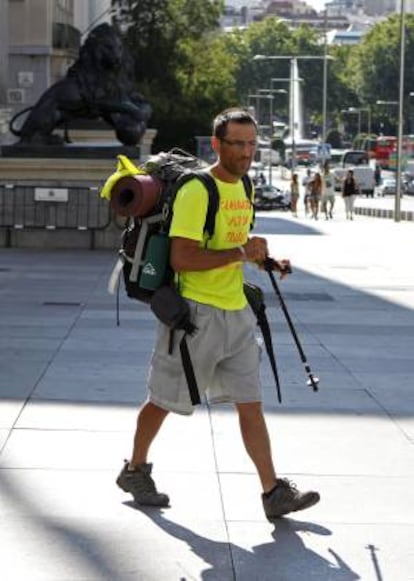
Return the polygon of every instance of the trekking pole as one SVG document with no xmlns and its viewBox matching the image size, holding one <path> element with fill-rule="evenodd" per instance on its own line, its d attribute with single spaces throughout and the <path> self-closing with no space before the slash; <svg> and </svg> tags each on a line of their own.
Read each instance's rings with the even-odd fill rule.
<svg viewBox="0 0 414 581">
<path fill-rule="evenodd" d="M 312 387 L 314 391 L 318 391 L 319 378 L 315 377 L 312 372 L 308 363 L 304 352 L 296 332 L 284 300 L 273 273 L 273 269 L 276 261 L 268 256 L 264 261 L 263 265 L 269 276 L 271 283 L 280 303 L 284 315 L 300 355 L 301 360 L 304 365 L 308 378 L 307 385 Z"/>
</svg>

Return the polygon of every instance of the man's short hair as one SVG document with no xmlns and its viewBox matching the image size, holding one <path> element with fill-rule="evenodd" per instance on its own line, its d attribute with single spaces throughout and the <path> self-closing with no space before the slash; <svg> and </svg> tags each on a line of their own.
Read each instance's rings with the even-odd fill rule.
<svg viewBox="0 0 414 581">
<path fill-rule="evenodd" d="M 242 108 L 235 107 L 226 109 L 220 113 L 216 116 L 213 122 L 213 136 L 214 136 L 220 139 L 226 136 L 227 128 L 229 122 L 233 122 L 241 124 L 250 124 L 254 125 L 257 132 L 258 128 L 257 123 L 255 119 L 247 110 Z"/>
</svg>

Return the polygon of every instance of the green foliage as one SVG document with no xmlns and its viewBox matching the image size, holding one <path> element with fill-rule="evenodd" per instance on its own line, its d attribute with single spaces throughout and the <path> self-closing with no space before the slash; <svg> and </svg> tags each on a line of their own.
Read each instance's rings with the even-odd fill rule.
<svg viewBox="0 0 414 581">
<path fill-rule="evenodd" d="M 376 105 L 377 100 L 390 101 L 398 101 L 399 97 L 400 73 L 400 15 L 394 15 L 373 27 L 364 38 L 359 46 L 355 47 L 350 54 L 347 69 L 347 77 L 348 85 L 352 82 L 360 103 L 368 103 L 372 105 L 374 116 L 385 121 L 391 119 L 395 125 L 398 110 L 397 106 Z M 405 102 L 405 116 L 408 117 L 409 111 L 409 93 L 414 89 L 414 14 L 405 14 L 405 78 L 404 82 Z"/>
<path fill-rule="evenodd" d="M 330 144 L 332 148 L 336 148 L 338 149 L 342 148 L 342 137 L 340 133 L 337 129 L 332 129 L 327 132 L 326 142 Z"/>
<path fill-rule="evenodd" d="M 208 100 L 217 93 L 216 87 L 206 92 L 206 81 L 202 71 L 204 64 L 201 59 L 218 58 L 224 71 L 220 71 L 222 80 L 225 72 L 231 70 L 231 63 L 223 68 L 223 55 L 214 50 L 216 46 L 214 35 L 219 32 L 218 24 L 223 8 L 223 0 L 205 0 L 202 4 L 197 0 L 113 0 L 114 5 L 120 7 L 119 23 L 125 31 L 126 40 L 135 58 L 135 72 L 140 90 L 151 103 L 153 110 L 151 124 L 158 129 L 157 142 L 164 147 L 172 145 L 189 146 L 189 135 L 201 134 L 205 127 L 204 111 L 208 102 L 208 111 L 211 120 L 211 112 L 216 105 Z M 199 91 L 195 90 L 198 81 L 204 87 Z"/>
<path fill-rule="evenodd" d="M 279 152 L 281 159 L 283 160 L 285 159 L 285 155 L 286 147 L 284 141 L 280 138 L 276 138 L 272 140 L 272 149 Z"/>
<path fill-rule="evenodd" d="M 111 0 L 119 9 L 121 27 L 135 59 L 138 89 L 151 103 L 153 111 L 151 126 L 157 128 L 156 148 L 165 148 L 175 145 L 194 150 L 194 136 L 209 134 L 212 117 L 223 108 L 236 105 L 251 105 L 247 95 L 256 93 L 261 89 L 289 89 L 289 82 L 271 82 L 272 78 L 290 78 L 290 59 L 257 60 L 254 55 L 291 56 L 313 55 L 323 57 L 325 48 L 318 33 L 306 26 L 292 30 L 285 22 L 274 17 L 268 17 L 245 28 L 226 32 L 219 28 L 219 19 L 223 11 L 225 0 Z M 372 127 L 377 129 L 379 119 L 388 127 L 395 127 L 397 108 L 385 108 L 375 104 L 378 99 L 389 101 L 398 101 L 400 58 L 399 17 L 393 16 L 373 27 L 358 46 L 346 47 L 328 47 L 329 55 L 333 57 L 327 64 L 327 126 L 332 140 L 339 138 L 334 127 L 346 121 L 342 111 L 352 107 L 371 107 Z M 306 117 L 319 125 L 322 123 L 324 62 L 321 58 L 313 60 L 298 59 L 299 75 L 303 80 L 302 87 Z M 414 15 L 406 15 L 406 118 L 409 119 L 410 93 L 414 88 Z M 289 99 L 287 94 L 274 94 L 273 111 L 275 117 L 287 120 Z M 348 116 L 347 125 L 356 120 Z"/>
</svg>

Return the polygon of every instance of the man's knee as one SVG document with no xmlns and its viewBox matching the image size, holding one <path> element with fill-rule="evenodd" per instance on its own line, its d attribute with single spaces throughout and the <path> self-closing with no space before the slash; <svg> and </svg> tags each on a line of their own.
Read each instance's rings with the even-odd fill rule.
<svg viewBox="0 0 414 581">
<path fill-rule="evenodd" d="M 263 417 L 263 411 L 262 404 L 259 400 L 258 402 L 252 402 L 240 403 L 236 404 L 236 406 L 240 419 L 244 419 L 247 420 L 251 419 L 255 419 L 259 417 Z"/>
<path fill-rule="evenodd" d="M 144 417 L 159 418 L 163 419 L 169 414 L 169 410 L 164 409 L 159 406 L 148 400 L 147 400 L 142 407 L 139 412 L 139 417 Z"/>
</svg>

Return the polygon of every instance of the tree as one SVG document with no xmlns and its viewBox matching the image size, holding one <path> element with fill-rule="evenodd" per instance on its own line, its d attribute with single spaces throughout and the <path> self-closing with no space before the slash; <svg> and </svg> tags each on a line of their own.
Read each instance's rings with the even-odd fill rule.
<svg viewBox="0 0 414 581">
<path fill-rule="evenodd" d="M 135 71 L 140 90 L 150 102 L 153 108 L 151 123 L 158 129 L 157 142 L 163 146 L 188 144 L 189 136 L 201 132 L 197 127 L 190 128 L 190 124 L 194 121 L 193 112 L 197 110 L 204 112 L 205 108 L 196 107 L 194 96 L 197 79 L 205 86 L 200 70 L 206 59 L 219 57 L 214 38 L 219 31 L 218 22 L 223 9 L 223 0 L 205 0 L 202 4 L 197 0 L 113 0 L 113 5 L 119 8 L 118 24 L 125 33 L 125 37 L 135 60 Z M 205 93 L 197 92 L 197 96 L 205 107 L 207 98 Z M 189 92 L 193 99 L 190 107 L 186 96 Z M 205 40 L 210 37 L 210 44 Z M 231 69 L 231 65 L 224 70 Z"/>
<path fill-rule="evenodd" d="M 247 97 L 249 93 L 255 94 L 260 88 L 270 88 L 272 78 L 290 78 L 290 59 L 270 60 L 255 60 L 254 56 L 259 54 L 277 56 L 307 56 L 311 55 L 323 57 L 324 50 L 317 32 L 307 26 L 302 26 L 292 31 L 286 23 L 272 16 L 260 22 L 252 24 L 247 30 L 235 33 L 228 41 L 229 49 L 236 53 L 239 64 L 239 71 L 237 81 L 237 89 L 241 102 L 247 103 Z M 303 81 L 301 85 L 306 117 L 319 125 L 322 125 L 323 77 L 323 58 L 313 60 L 298 60 L 299 74 Z M 345 101 L 348 91 L 341 76 L 344 55 L 338 53 L 340 57 L 339 61 L 328 61 L 328 92 L 327 113 L 336 111 L 337 104 Z M 288 96 L 274 94 L 273 112 L 278 112 L 280 117 L 287 119 L 289 102 Z M 289 88 L 288 83 L 275 83 L 272 88 Z"/>
<path fill-rule="evenodd" d="M 346 78 L 348 85 L 352 85 L 361 103 L 366 103 L 372 106 L 374 117 L 381 117 L 383 121 L 394 119 L 394 127 L 397 116 L 398 107 L 386 107 L 376 104 L 377 100 L 390 101 L 398 101 L 399 97 L 400 73 L 400 19 L 398 15 L 394 15 L 374 26 L 364 38 L 359 46 L 355 47 L 352 51 L 347 65 Z M 414 14 L 406 14 L 405 76 L 405 119 L 409 118 L 409 93 L 414 87 Z"/>
</svg>

